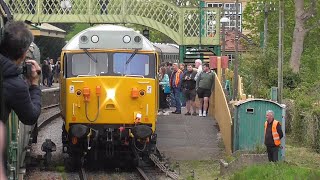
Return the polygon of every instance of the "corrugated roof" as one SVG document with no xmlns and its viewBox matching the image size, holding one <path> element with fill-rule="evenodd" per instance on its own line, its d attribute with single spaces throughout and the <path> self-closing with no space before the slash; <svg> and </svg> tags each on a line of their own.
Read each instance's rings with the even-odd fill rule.
<svg viewBox="0 0 320 180">
<path fill-rule="evenodd" d="M 160 49 L 162 49 L 160 50 L 164 53 L 179 53 L 179 49 L 177 45 L 171 44 L 156 43 L 152 43 L 154 46 Z"/>
<path fill-rule="evenodd" d="M 55 31 L 65 33 L 67 32 L 57 27 L 47 23 L 42 23 L 41 25 L 35 26 L 34 27 L 39 29 L 42 30 Z"/>
<path fill-rule="evenodd" d="M 286 104 L 280 104 L 276 102 L 270 100 L 264 99 L 245 99 L 247 100 L 239 101 L 236 103 L 235 102 L 235 106 L 239 106 L 246 103 L 254 101 L 260 101 L 269 102 L 277 105 L 278 106 L 282 107 L 283 108 L 287 107 L 284 105 Z"/>
</svg>

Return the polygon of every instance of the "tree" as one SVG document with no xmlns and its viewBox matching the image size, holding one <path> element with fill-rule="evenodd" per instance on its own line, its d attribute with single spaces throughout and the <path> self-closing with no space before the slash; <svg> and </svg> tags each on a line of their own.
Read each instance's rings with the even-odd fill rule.
<svg viewBox="0 0 320 180">
<path fill-rule="evenodd" d="M 317 6 L 319 6 L 316 0 L 310 0 L 309 7 L 308 5 L 306 9 L 304 0 L 294 0 L 295 4 L 295 25 L 293 35 L 292 51 L 290 61 L 290 65 L 294 73 L 298 73 L 300 69 L 300 60 L 302 55 L 305 38 L 307 33 L 312 30 L 320 26 L 320 19 L 318 22 L 314 22 L 315 17 L 317 13 Z"/>
</svg>

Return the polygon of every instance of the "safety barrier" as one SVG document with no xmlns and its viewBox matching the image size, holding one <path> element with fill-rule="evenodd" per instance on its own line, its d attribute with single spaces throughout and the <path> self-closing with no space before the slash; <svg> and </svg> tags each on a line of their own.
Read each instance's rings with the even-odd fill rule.
<svg viewBox="0 0 320 180">
<path fill-rule="evenodd" d="M 229 156 L 232 152 L 232 120 L 227 100 L 222 86 L 219 79 L 216 74 L 215 79 L 215 87 L 212 93 L 212 95 L 210 99 L 209 116 L 210 116 L 215 119 L 218 123 L 222 137 L 226 152 Z"/>
<path fill-rule="evenodd" d="M 60 89 L 58 86 L 57 88 L 53 88 L 45 89 L 42 90 L 42 107 L 43 109 L 58 105 L 60 100 Z"/>
</svg>

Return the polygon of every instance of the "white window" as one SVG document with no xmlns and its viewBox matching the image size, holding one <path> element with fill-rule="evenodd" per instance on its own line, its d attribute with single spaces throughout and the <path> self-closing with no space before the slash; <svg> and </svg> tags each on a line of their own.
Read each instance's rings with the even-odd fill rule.
<svg viewBox="0 0 320 180">
<path fill-rule="evenodd" d="M 241 33 L 242 31 L 242 4 L 240 3 L 238 3 L 239 8 L 238 10 L 238 14 L 236 17 L 236 8 L 235 3 L 207 3 L 207 7 L 213 7 L 222 8 L 223 6 L 224 13 L 226 17 L 230 19 L 230 22 L 226 23 L 225 26 L 226 29 L 230 29 L 231 30 L 236 28 L 236 18 L 238 15 L 238 29 Z M 210 29 L 210 24 L 209 27 Z M 222 28 L 222 25 L 221 26 Z M 208 30 L 209 32 L 209 29 Z"/>
</svg>

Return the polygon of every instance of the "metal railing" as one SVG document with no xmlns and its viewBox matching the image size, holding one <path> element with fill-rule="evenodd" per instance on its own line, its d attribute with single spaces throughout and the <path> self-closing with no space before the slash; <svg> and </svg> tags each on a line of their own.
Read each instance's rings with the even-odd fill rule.
<svg viewBox="0 0 320 180">
<path fill-rule="evenodd" d="M 15 20 L 27 20 L 36 23 L 82 23 L 99 24 L 103 23 L 120 24 L 130 23 L 143 25 L 157 30 L 165 34 L 175 41 L 178 45 L 199 45 L 199 43 L 203 45 L 220 45 L 220 8 L 199 7 L 201 8 L 194 7 L 190 8 L 184 7 L 180 7 L 162 0 L 66 0 L 62 1 L 42 0 L 6 0 Z"/>
</svg>

